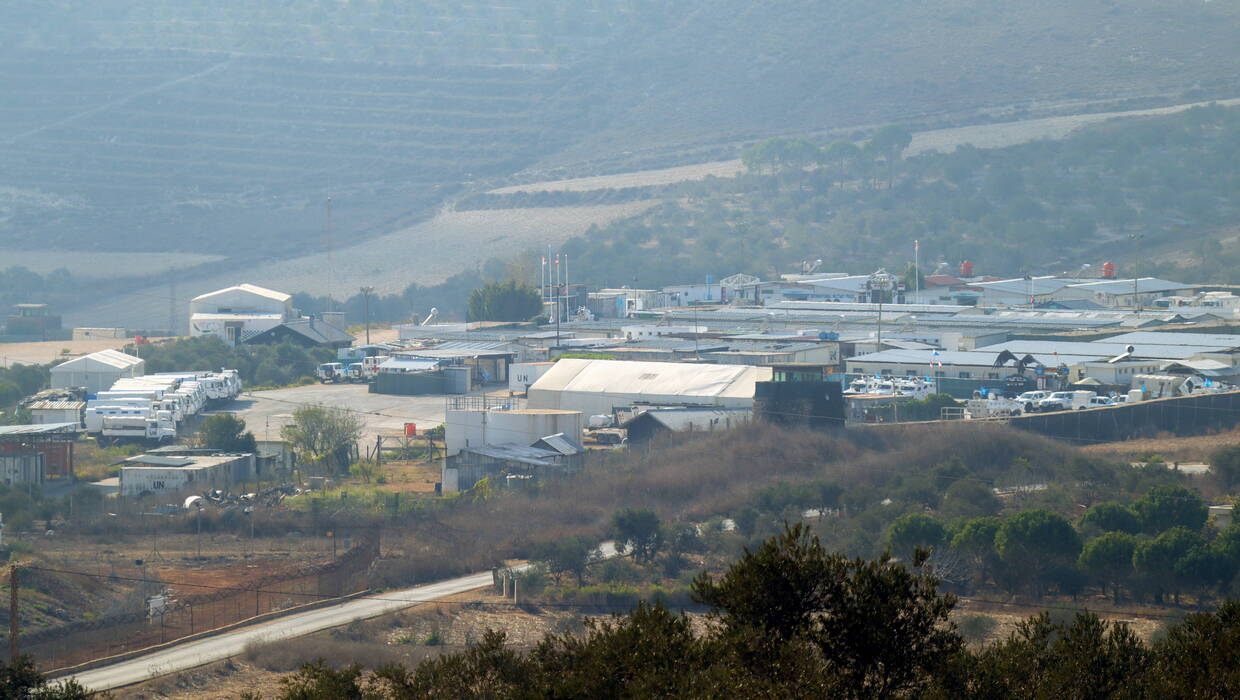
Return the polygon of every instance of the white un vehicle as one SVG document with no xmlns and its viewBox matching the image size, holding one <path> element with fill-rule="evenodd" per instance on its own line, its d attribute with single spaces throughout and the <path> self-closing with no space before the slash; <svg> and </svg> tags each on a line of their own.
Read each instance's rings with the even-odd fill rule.
<svg viewBox="0 0 1240 700">
<path fill-rule="evenodd" d="M 1051 393 L 1048 397 L 1043 399 L 1036 404 L 1037 411 L 1046 412 L 1070 410 L 1080 410 L 1091 407 L 1091 400 L 1097 396 L 1094 391 L 1062 391 Z"/>
</svg>

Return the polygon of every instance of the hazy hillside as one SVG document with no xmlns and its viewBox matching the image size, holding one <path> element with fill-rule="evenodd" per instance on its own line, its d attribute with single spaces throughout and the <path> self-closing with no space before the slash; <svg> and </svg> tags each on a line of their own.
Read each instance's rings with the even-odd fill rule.
<svg viewBox="0 0 1240 700">
<path fill-rule="evenodd" d="M 512 173 L 564 166 L 575 175 L 641 161 L 674 164 L 699 153 L 735 154 L 738 140 L 899 120 L 955 124 L 1128 98 L 1231 95 L 1240 79 L 1240 53 L 1234 49 L 1240 10 L 1234 3 L 1170 0 L 1017 2 L 1013 0 L 859 3 L 842 0 L 685 0 L 672 4 L 653 0 L 512 0 L 490 3 L 299 0 L 253 4 L 235 0 L 42 0 L 17 0 L 0 5 L 0 91 L 0 248 L 218 253 L 246 264 L 325 250 L 326 198 L 333 198 L 333 247 L 406 227 L 473 182 L 501 183 Z"/>
</svg>

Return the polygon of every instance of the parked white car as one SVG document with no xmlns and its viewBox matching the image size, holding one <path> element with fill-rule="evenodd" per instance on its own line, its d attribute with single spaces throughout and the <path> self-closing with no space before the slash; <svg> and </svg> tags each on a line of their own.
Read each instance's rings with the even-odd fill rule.
<svg viewBox="0 0 1240 700">
<path fill-rule="evenodd" d="M 1116 401 L 1112 397 L 1106 396 L 1095 396 L 1089 399 L 1088 407 L 1093 408 L 1100 407 L 1104 407 L 1116 405 Z"/>
<path fill-rule="evenodd" d="M 1028 413 L 1037 410 L 1037 403 L 1050 396 L 1051 392 L 1038 390 L 1040 391 L 1031 391 L 1020 394 L 1016 399 L 1022 404 L 1025 412 Z"/>
<path fill-rule="evenodd" d="M 1083 409 L 1089 407 L 1091 398 L 1097 397 L 1094 391 L 1062 391 L 1054 393 L 1038 402 L 1036 406 L 1038 411 L 1046 412 Z"/>
</svg>

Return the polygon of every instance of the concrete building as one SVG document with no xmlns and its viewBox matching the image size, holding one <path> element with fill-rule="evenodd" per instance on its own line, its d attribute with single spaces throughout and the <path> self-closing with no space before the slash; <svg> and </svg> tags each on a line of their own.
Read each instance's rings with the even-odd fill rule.
<svg viewBox="0 0 1240 700">
<path fill-rule="evenodd" d="M 752 407 L 755 382 L 771 378 L 771 368 L 754 366 L 660 362 L 632 362 L 605 360 L 563 359 L 540 378 L 528 391 L 529 408 L 561 409 L 579 411 L 586 415 L 612 414 L 614 408 L 636 404 Z"/>
<path fill-rule="evenodd" d="M 531 445 L 543 436 L 562 434 L 579 443 L 584 425 L 583 413 L 576 410 L 542 409 L 519 408 L 512 410 L 478 409 L 449 409 L 445 413 L 445 455 L 452 456 L 464 449 L 499 444 L 512 444 Z"/>
<path fill-rule="evenodd" d="M 190 336 L 215 335 L 230 346 L 234 346 L 297 317 L 291 303 L 291 295 L 250 284 L 241 284 L 235 286 L 200 295 L 190 301 Z"/>
<path fill-rule="evenodd" d="M 146 494 L 173 494 L 188 491 L 199 492 L 217 488 L 224 489 L 253 477 L 255 472 L 255 458 L 252 453 L 226 454 L 171 456 L 145 454 L 126 459 L 120 470 L 120 494 L 126 498 Z"/>
<path fill-rule="evenodd" d="M 116 350 L 107 349 L 69 360 L 50 369 L 51 389 L 84 387 L 88 394 L 94 394 L 108 389 L 121 378 L 144 376 L 145 360 Z"/>
</svg>

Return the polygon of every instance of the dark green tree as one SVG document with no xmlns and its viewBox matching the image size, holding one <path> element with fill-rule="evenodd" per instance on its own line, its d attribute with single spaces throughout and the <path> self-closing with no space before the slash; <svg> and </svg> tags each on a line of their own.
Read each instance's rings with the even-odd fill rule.
<svg viewBox="0 0 1240 700">
<path fill-rule="evenodd" d="M 903 153 L 911 143 L 912 133 L 900 125 L 889 125 L 881 128 L 874 134 L 868 145 L 885 160 L 888 173 L 888 188 L 893 185 L 896 164 L 901 158 Z"/>
<path fill-rule="evenodd" d="M 1154 539 L 1139 543 L 1134 550 L 1133 565 L 1153 594 L 1156 602 L 1161 604 L 1164 594 L 1169 591 L 1173 591 L 1178 604 L 1180 588 L 1186 583 L 1177 570 L 1177 565 L 1194 550 L 1202 546 L 1204 542 L 1200 535 L 1182 525 L 1167 530 Z"/>
<path fill-rule="evenodd" d="M 617 550 L 621 552 L 631 551 L 636 563 L 650 563 L 662 548 L 664 544 L 664 534 L 662 525 L 658 517 L 652 510 L 644 509 L 625 508 L 618 511 L 613 515 L 612 528 L 616 543 Z"/>
<path fill-rule="evenodd" d="M 1102 586 L 1105 592 L 1106 586 L 1111 586 L 1115 603 L 1120 603 L 1121 586 L 1133 576 L 1133 557 L 1138 541 L 1134 535 L 1121 532 L 1108 532 L 1086 544 L 1079 558 L 1079 564 L 1082 570 Z"/>
<path fill-rule="evenodd" d="M 1208 517 L 1208 507 L 1197 493 L 1184 487 L 1176 485 L 1155 486 L 1144 496 L 1133 503 L 1132 509 L 1141 522 L 1143 531 L 1150 534 L 1156 535 L 1175 527 L 1183 527 L 1193 531 L 1199 531 Z"/>
<path fill-rule="evenodd" d="M 1233 445 L 1217 449 L 1210 455 L 1209 460 L 1210 469 L 1223 487 L 1230 493 L 1235 486 L 1240 480 L 1240 446 Z"/>
<path fill-rule="evenodd" d="M 943 523 L 936 519 L 920 513 L 909 513 L 899 517 L 892 523 L 888 535 L 887 543 L 892 552 L 901 559 L 910 560 L 913 556 L 915 550 L 919 548 L 932 548 L 941 545 L 946 539 L 947 531 Z"/>
<path fill-rule="evenodd" d="M 546 566 L 547 570 L 558 577 L 563 574 L 571 574 L 576 577 L 579 585 L 584 585 L 584 577 L 587 567 L 599 558 L 599 554 L 596 541 L 582 536 L 572 536 L 541 543 L 535 547 L 531 555 L 531 559 Z"/>
<path fill-rule="evenodd" d="M 1000 563 L 995 547 L 995 537 L 1002 522 L 999 518 L 991 517 L 969 519 L 959 524 L 950 543 L 951 549 L 966 558 L 972 566 L 978 582 L 983 582 L 993 574 L 996 566 Z"/>
<path fill-rule="evenodd" d="M 50 685 L 29 656 L 19 656 L 15 663 L 0 664 L 0 698 L 39 700 L 85 700 L 89 698 L 110 698 L 110 694 L 96 694 L 89 692 L 73 679 L 62 680 Z"/>
<path fill-rule="evenodd" d="M 1044 510 L 1029 510 L 1005 520 L 996 532 L 995 545 L 999 557 L 1009 567 L 1027 572 L 1027 583 L 1032 586 L 1035 594 L 1040 595 L 1045 585 L 1058 568 L 1074 566 L 1082 548 L 1079 535 L 1068 520 L 1059 514 Z"/>
<path fill-rule="evenodd" d="M 248 452 L 252 453 L 257 451 L 256 440 L 252 432 L 246 431 L 246 424 L 244 420 L 230 413 L 220 413 L 208 416 L 202 423 L 199 429 L 199 436 L 204 447 L 227 452 Z"/>
<path fill-rule="evenodd" d="M 991 698 L 1068 698 L 1079 700 L 1090 698 L 1140 698 L 1150 653 L 1127 625 L 1106 622 L 1089 613 L 1078 614 L 1071 623 L 1055 623 L 1046 612 L 1018 624 L 1015 631 L 1006 639 L 983 650 L 974 656 L 957 657 L 958 665 L 949 672 L 939 675 L 932 697 L 976 699 Z"/>
<path fill-rule="evenodd" d="M 528 285 L 519 283 L 512 278 L 502 282 L 490 282 L 470 293 L 468 303 L 468 318 L 473 321 L 527 321 L 542 313 L 542 302 L 538 290 Z"/>
<path fill-rule="evenodd" d="M 1121 504 L 1113 502 L 1103 502 L 1091 506 L 1082 517 L 1081 526 L 1087 531 L 1094 530 L 1100 532 L 1119 532 L 1131 534 L 1135 534 L 1141 531 L 1141 521 L 1133 510 Z"/>
<path fill-rule="evenodd" d="M 771 659 L 769 646 L 803 639 L 818 651 L 829 672 L 840 680 L 841 688 L 834 695 L 849 697 L 891 697 L 913 693 L 961 647 L 961 639 L 946 621 L 956 599 L 937 594 L 938 580 L 885 559 L 875 561 L 849 560 L 839 554 L 829 554 L 803 524 L 787 526 L 782 534 L 743 556 L 717 582 L 703 572 L 691 585 L 695 601 L 710 605 L 728 640 L 751 652 L 740 652 L 743 659 L 754 653 Z M 912 562 L 916 568 L 924 563 L 923 553 Z"/>
</svg>

